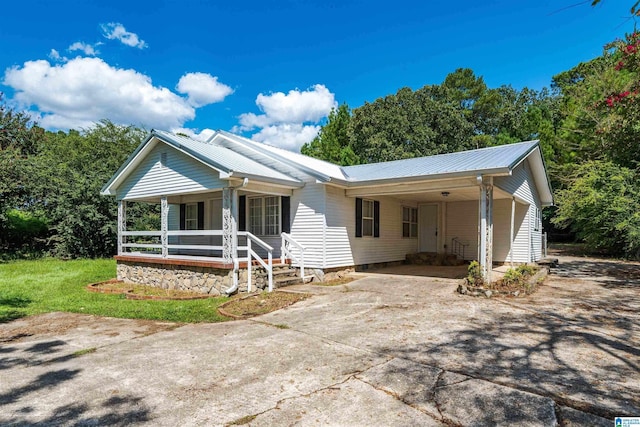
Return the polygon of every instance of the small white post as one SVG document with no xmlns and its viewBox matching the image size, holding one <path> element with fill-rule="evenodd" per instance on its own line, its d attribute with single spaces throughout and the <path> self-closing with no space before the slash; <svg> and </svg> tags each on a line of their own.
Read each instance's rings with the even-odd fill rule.
<svg viewBox="0 0 640 427">
<path fill-rule="evenodd" d="M 251 240 L 247 235 L 247 259 L 247 293 L 251 293 L 252 283 L 252 259 L 251 250 L 252 252 L 251 245 Z"/>
<path fill-rule="evenodd" d="M 281 264 L 284 264 L 286 259 L 285 256 L 286 244 L 286 240 L 285 233 L 281 233 L 281 254 L 280 258 L 281 260 Z"/>
<path fill-rule="evenodd" d="M 272 253 L 270 250 L 268 253 L 268 264 L 269 268 L 268 273 L 268 288 L 269 292 L 273 292 L 273 270 L 272 257 Z"/>
<path fill-rule="evenodd" d="M 162 256 L 163 258 L 167 258 L 168 254 L 168 201 L 166 196 L 161 196 L 161 234 Z"/>
<path fill-rule="evenodd" d="M 123 255 L 123 248 L 124 238 L 123 234 L 126 230 L 126 200 L 118 200 L 117 225 L 117 255 Z"/>
<path fill-rule="evenodd" d="M 304 249 L 302 249 L 300 250 L 301 254 L 300 269 L 301 277 L 304 284 L 305 277 L 304 264 Z"/>
</svg>

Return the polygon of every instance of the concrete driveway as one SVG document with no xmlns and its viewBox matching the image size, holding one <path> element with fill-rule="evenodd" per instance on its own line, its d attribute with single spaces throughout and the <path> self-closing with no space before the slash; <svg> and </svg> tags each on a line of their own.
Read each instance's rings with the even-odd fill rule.
<svg viewBox="0 0 640 427">
<path fill-rule="evenodd" d="M 640 415 L 640 265 L 582 258 L 561 258 L 561 265 L 535 295 L 526 299 L 490 300 L 455 295 L 455 279 L 374 274 L 344 286 L 324 287 L 305 285 L 293 289 L 313 292 L 315 296 L 286 309 L 247 321 L 180 326 L 170 324 L 56 313 L 0 324 L 0 424 L 7 425 L 223 425 L 234 422 L 258 425 L 611 425 L 616 415 Z"/>
</svg>

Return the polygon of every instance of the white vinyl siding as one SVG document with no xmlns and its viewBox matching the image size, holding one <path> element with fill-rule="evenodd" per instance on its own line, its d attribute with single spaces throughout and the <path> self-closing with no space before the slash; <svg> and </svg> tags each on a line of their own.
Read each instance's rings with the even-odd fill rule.
<svg viewBox="0 0 640 427">
<path fill-rule="evenodd" d="M 202 192 L 211 189 L 219 189 L 228 185 L 226 181 L 220 180 L 218 172 L 211 168 L 206 166 L 186 155 L 159 141 L 157 146 L 153 148 L 141 162 L 119 187 L 117 191 L 117 199 L 132 199 L 166 195 L 173 195 Z M 162 153 L 166 153 L 165 166 L 160 165 Z"/>
<path fill-rule="evenodd" d="M 304 188 L 298 190 L 294 190 L 291 200 L 291 236 L 305 248 L 305 266 L 312 268 L 324 268 L 325 236 L 325 185 L 313 182 L 307 182 Z"/>
<path fill-rule="evenodd" d="M 511 176 L 494 178 L 494 184 L 498 187 L 514 195 L 521 201 L 527 203 L 526 208 L 526 213 L 520 225 L 518 222 L 521 215 L 522 203 L 516 204 L 516 228 L 520 227 L 515 239 L 514 246 L 514 262 L 529 262 L 539 260 L 542 256 L 542 229 L 535 230 L 536 220 L 536 209 L 541 209 L 541 205 L 537 190 L 535 187 L 533 177 L 528 162 L 526 160 L 514 169 Z"/>
<path fill-rule="evenodd" d="M 327 186 L 327 224 L 326 235 L 327 239 L 326 262 L 326 268 L 387 262 L 405 260 L 406 254 L 417 252 L 417 239 L 402 239 L 402 209 L 403 203 L 397 199 L 389 197 L 378 197 L 374 199 L 380 202 L 380 237 L 375 239 L 363 238 L 355 238 L 355 198 L 348 198 L 344 196 L 344 191 L 335 187 Z"/>
<path fill-rule="evenodd" d="M 453 250 L 452 241 L 455 237 L 462 243 L 466 244 L 464 255 L 464 260 L 476 260 L 478 256 L 478 200 L 474 201 L 446 202 L 446 221 L 445 243 L 447 246 L 447 252 L 451 254 Z"/>
</svg>

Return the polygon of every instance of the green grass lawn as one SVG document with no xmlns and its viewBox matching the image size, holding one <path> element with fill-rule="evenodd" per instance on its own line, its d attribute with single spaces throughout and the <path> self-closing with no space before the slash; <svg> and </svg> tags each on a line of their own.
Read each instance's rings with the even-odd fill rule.
<svg viewBox="0 0 640 427">
<path fill-rule="evenodd" d="M 55 311 L 73 312 L 113 317 L 160 320 L 178 322 L 217 322 L 227 320 L 218 313 L 217 307 L 228 299 L 227 297 L 182 301 L 126 300 L 124 296 L 93 293 L 86 290 L 86 285 L 114 278 L 116 274 L 115 260 L 109 259 L 63 261 L 50 258 L 44 259 L 0 263 L 0 323 L 7 322 L 21 317 Z"/>
</svg>

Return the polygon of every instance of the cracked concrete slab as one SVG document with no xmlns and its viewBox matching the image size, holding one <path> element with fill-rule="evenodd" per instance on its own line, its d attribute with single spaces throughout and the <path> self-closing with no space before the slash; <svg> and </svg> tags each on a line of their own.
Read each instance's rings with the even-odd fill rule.
<svg viewBox="0 0 640 427">
<path fill-rule="evenodd" d="M 439 417 L 439 412 L 434 399 L 434 392 L 439 379 L 443 372 L 442 370 L 420 364 L 404 359 L 394 359 L 386 363 L 374 367 L 357 375 L 358 378 L 371 385 L 392 394 L 402 401 L 418 409 L 435 417 Z"/>
<path fill-rule="evenodd" d="M 275 424 L 300 423 L 354 424 L 351 419 L 372 425 L 446 422 L 473 425 L 519 424 L 610 425 L 614 415 L 640 414 L 640 303 L 637 298 L 640 276 L 628 269 L 618 275 L 616 261 L 567 259 L 534 296 L 522 299 L 490 300 L 455 295 L 456 281 L 446 278 L 412 277 L 378 274 L 335 288 L 312 285 L 296 287 L 316 293 L 314 297 L 252 321 L 186 325 L 104 318 L 65 313 L 52 313 L 0 324 L 0 424 L 30 425 L 221 425 L 258 414 L 253 423 Z"/>
<path fill-rule="evenodd" d="M 524 426 L 532 427 L 537 426 L 552 426 L 558 423 L 555 414 L 554 400 L 477 379 L 470 380 L 436 388 L 434 398 L 439 409 L 444 418 L 461 425 L 497 425 Z"/>
<path fill-rule="evenodd" d="M 356 379 L 350 379 L 344 383 L 321 390 L 307 396 L 301 396 L 281 402 L 276 407 L 257 416 L 249 425 L 254 426 L 272 426 L 276 425 L 299 426 L 359 426 L 391 426 L 395 425 L 410 426 L 446 426 L 443 423 L 420 411 L 402 403 L 394 397 L 365 383 Z"/>
</svg>

